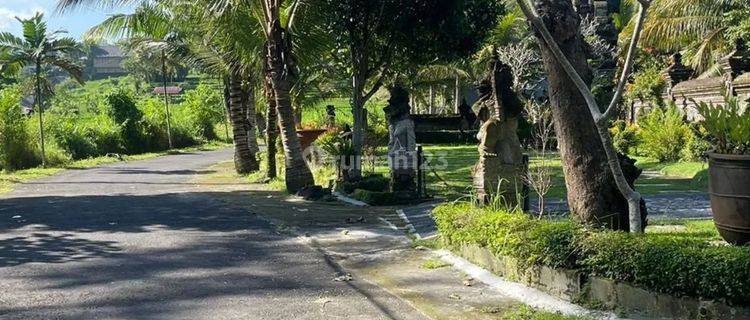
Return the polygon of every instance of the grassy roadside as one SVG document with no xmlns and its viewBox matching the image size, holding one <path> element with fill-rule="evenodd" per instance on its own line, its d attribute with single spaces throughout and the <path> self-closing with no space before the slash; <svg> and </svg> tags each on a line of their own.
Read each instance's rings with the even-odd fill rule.
<svg viewBox="0 0 750 320">
<path fill-rule="evenodd" d="M 466 198 L 472 193 L 472 170 L 478 158 L 477 146 L 472 145 L 424 145 L 425 154 L 435 169 L 428 172 L 426 177 L 428 193 L 451 200 Z M 649 158 L 636 158 L 640 168 L 650 172 L 655 172 L 659 174 L 645 174 L 636 182 L 639 192 L 646 195 L 650 195 L 665 191 L 705 191 L 707 187 L 707 165 L 701 162 L 659 163 Z M 532 153 L 530 159 L 530 167 L 547 166 L 552 174 L 552 188 L 546 197 L 556 199 L 565 199 L 566 191 L 562 162 L 557 154 L 548 154 L 544 159 L 540 156 Z M 278 171 L 278 178 L 266 182 L 265 172 L 266 164 L 264 155 L 260 155 L 261 163 L 261 171 L 250 175 L 246 179 L 251 183 L 267 183 L 268 189 L 280 191 L 284 190 L 283 166 L 284 162 L 283 155 L 279 154 L 277 161 Z M 317 185 L 328 186 L 330 180 L 335 178 L 335 170 L 330 167 L 323 166 L 311 168 Z M 388 171 L 387 162 L 380 158 L 374 167 L 370 164 L 364 164 L 363 171 L 387 175 Z M 386 150 L 379 150 L 379 155 L 384 155 Z"/>
<path fill-rule="evenodd" d="M 4 171 L 0 172 L 0 194 L 12 191 L 15 184 L 22 183 L 53 175 L 67 169 L 78 169 L 87 168 L 110 163 L 120 162 L 119 158 L 103 156 L 75 161 L 63 166 L 46 168 L 34 168 L 9 172 Z M 200 151 L 210 151 L 219 149 L 230 146 L 230 144 L 219 142 L 208 143 L 192 147 L 160 152 L 148 153 L 133 155 L 126 155 L 122 156 L 122 161 L 133 161 L 149 159 L 172 154 Z"/>
<path fill-rule="evenodd" d="M 427 173 L 428 193 L 452 200 L 464 198 L 471 194 L 472 178 L 472 169 L 479 157 L 476 145 L 427 145 L 423 147 L 427 156 L 436 170 Z M 638 189 L 642 194 L 649 195 L 665 191 L 705 191 L 707 187 L 707 164 L 700 162 L 660 163 L 651 159 L 636 156 L 637 165 L 644 170 L 659 173 L 655 175 L 644 174 L 636 183 Z M 543 158 L 537 154 L 527 152 L 530 156 L 530 167 L 545 166 L 549 168 L 552 180 L 552 187 L 547 195 L 548 198 L 563 199 L 567 196 L 561 158 L 555 153 L 549 154 Z M 379 163 L 375 169 L 376 173 L 387 173 L 387 163 Z"/>
</svg>

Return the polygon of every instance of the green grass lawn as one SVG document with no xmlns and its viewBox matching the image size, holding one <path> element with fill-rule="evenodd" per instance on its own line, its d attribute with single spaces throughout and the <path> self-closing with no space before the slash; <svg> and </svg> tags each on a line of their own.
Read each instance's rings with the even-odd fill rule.
<svg viewBox="0 0 750 320">
<path fill-rule="evenodd" d="M 665 220 L 651 221 L 645 232 L 650 236 L 655 237 L 678 238 L 687 238 L 706 241 L 723 241 L 715 226 L 713 220 L 683 220 Z"/>
<path fill-rule="evenodd" d="M 472 183 L 471 172 L 478 158 L 478 151 L 475 145 L 428 145 L 424 147 L 425 153 L 436 167 L 435 172 L 427 172 L 428 193 L 453 200 L 470 196 L 472 192 Z M 647 195 L 665 191 L 706 191 L 707 165 L 699 162 L 688 162 L 665 164 L 646 158 L 637 158 L 637 165 L 649 173 L 654 172 L 659 174 L 644 174 L 636 183 L 638 191 Z M 537 154 L 530 152 L 530 166 L 548 166 L 552 174 L 552 180 L 553 186 L 547 196 L 548 198 L 564 199 L 566 192 L 561 160 L 557 154 L 548 154 L 544 159 Z M 378 163 L 374 171 L 378 173 L 387 173 L 387 163 Z"/>
<path fill-rule="evenodd" d="M 340 126 L 347 124 L 351 126 L 353 122 L 353 117 L 349 98 L 330 98 L 322 101 L 312 106 L 303 109 L 302 114 L 302 127 L 313 127 L 318 128 L 325 127 L 327 123 L 327 114 L 326 105 L 334 105 L 336 116 L 336 123 Z M 385 124 L 385 115 L 383 109 L 387 103 L 380 98 L 376 97 L 367 102 L 365 107 L 368 111 L 368 118 L 371 123 L 380 123 Z"/>
<path fill-rule="evenodd" d="M 47 168 L 34 168 L 10 172 L 4 171 L 0 171 L 0 193 L 6 193 L 12 191 L 14 185 L 53 175 L 67 169 L 77 169 L 93 167 L 99 165 L 121 161 L 113 157 L 103 157 L 105 156 L 74 161 L 63 166 Z M 206 151 L 218 149 L 231 146 L 229 144 L 217 142 L 212 142 L 198 146 L 168 151 L 123 156 L 123 161 L 131 161 L 148 159 L 171 154 L 178 154 L 184 152 Z"/>
</svg>

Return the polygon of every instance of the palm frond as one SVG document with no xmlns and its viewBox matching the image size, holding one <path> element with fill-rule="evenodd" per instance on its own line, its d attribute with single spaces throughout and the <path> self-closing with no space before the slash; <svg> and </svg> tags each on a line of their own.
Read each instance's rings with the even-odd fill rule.
<svg viewBox="0 0 750 320">
<path fill-rule="evenodd" d="M 6 47 L 9 48 L 19 49 L 23 48 L 24 43 L 22 38 L 17 37 L 9 32 L 0 32 L 0 48 Z"/>
<path fill-rule="evenodd" d="M 85 83 L 84 82 L 84 70 L 82 66 L 71 59 L 66 57 L 56 56 L 46 56 L 43 61 L 43 62 L 57 67 L 63 70 L 81 84 Z"/>
<path fill-rule="evenodd" d="M 100 8 L 115 8 L 129 6 L 138 4 L 146 2 L 148 0 L 58 0 L 55 11 L 60 13 L 69 12 L 73 11 L 80 8 L 84 6 Z"/>
</svg>

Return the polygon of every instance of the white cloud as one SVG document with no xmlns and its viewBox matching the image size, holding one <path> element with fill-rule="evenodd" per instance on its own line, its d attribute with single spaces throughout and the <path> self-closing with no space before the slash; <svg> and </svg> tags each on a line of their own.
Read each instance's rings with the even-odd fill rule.
<svg viewBox="0 0 750 320">
<path fill-rule="evenodd" d="M 39 12 L 45 13 L 45 8 L 38 6 L 36 6 L 31 8 L 23 10 L 15 10 L 4 7 L 0 7 L 0 30 L 6 31 L 13 23 L 18 23 L 14 17 L 24 18 L 28 18 Z"/>
</svg>

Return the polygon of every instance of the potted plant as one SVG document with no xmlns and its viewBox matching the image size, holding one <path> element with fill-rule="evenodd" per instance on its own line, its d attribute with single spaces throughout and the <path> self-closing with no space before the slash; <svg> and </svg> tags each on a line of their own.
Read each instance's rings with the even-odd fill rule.
<svg viewBox="0 0 750 320">
<path fill-rule="evenodd" d="M 736 97 L 726 96 L 724 105 L 717 106 L 703 102 L 697 103 L 693 101 L 696 105 L 698 112 L 703 118 L 701 124 L 709 134 L 714 150 L 709 154 L 709 191 L 715 224 L 721 235 L 727 242 L 737 245 L 744 245 L 750 243 L 750 114 L 746 103 L 741 103 Z"/>
</svg>

